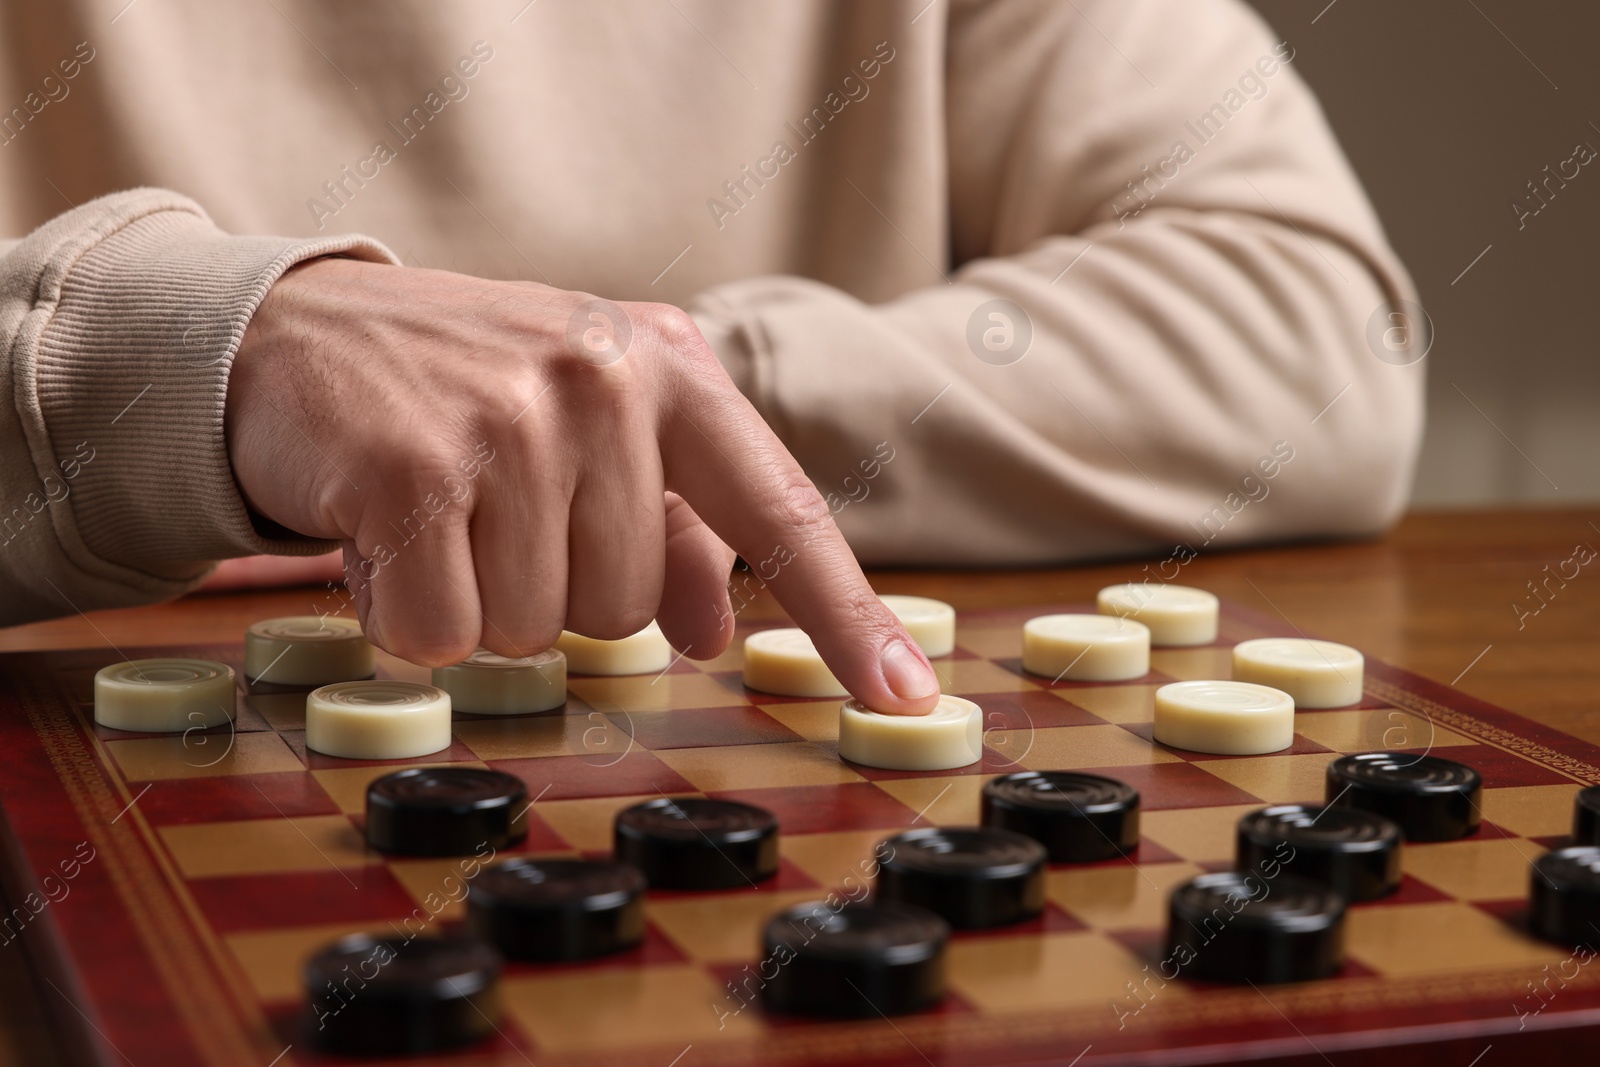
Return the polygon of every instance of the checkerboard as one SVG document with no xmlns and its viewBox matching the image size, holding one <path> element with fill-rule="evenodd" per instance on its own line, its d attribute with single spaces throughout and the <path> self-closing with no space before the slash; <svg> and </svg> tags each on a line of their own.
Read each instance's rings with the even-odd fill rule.
<svg viewBox="0 0 1600 1067">
<path fill-rule="evenodd" d="M 506 968 L 498 1037 L 430 1064 L 636 1065 L 1125 1062 L 1131 1057 L 1271 1061 L 1383 1045 L 1471 1048 L 1597 1024 L 1600 966 L 1523 933 L 1529 861 L 1568 832 L 1573 793 L 1600 778 L 1600 749 L 1369 658 L 1364 701 L 1356 708 L 1300 713 L 1291 749 L 1265 757 L 1214 757 L 1151 743 L 1154 688 L 1171 680 L 1227 676 L 1234 641 L 1294 631 L 1228 604 L 1215 646 L 1153 652 L 1151 675 L 1125 684 L 1050 683 L 1020 671 L 1020 627 L 1026 616 L 1087 606 L 1041 605 L 1031 610 L 961 615 L 955 654 L 935 661 L 945 688 L 984 707 L 985 759 L 957 772 L 892 772 L 847 765 L 836 755 L 837 701 L 768 697 L 742 688 L 738 648 L 708 663 L 681 659 L 660 676 L 573 679 L 563 712 L 511 719 L 458 715 L 450 750 L 419 760 L 361 763 L 306 751 L 302 693 L 240 694 L 236 725 L 180 737 L 123 734 L 92 724 L 92 674 L 113 656 L 103 650 L 0 656 L 8 895 L 44 902 L 22 925 L 65 1029 L 99 1062 L 155 1066 L 319 1063 L 303 1028 L 299 970 L 312 950 L 349 931 L 455 927 L 458 860 L 386 858 L 363 847 L 362 808 L 367 782 L 399 765 L 437 763 L 487 766 L 519 775 L 535 798 L 523 853 L 599 855 L 609 849 L 612 818 L 621 807 L 665 794 L 736 798 L 774 811 L 782 828 L 781 872 L 759 888 L 719 893 L 652 892 L 644 944 L 627 954 L 580 964 Z M 1049 869 L 1047 912 L 1023 926 L 955 935 L 948 952 L 949 997 L 937 1011 L 898 1018 L 823 1023 L 770 1017 L 731 992 L 757 960 L 757 933 L 767 915 L 854 883 L 878 840 L 913 825 L 975 823 L 983 781 L 1014 769 L 1083 769 L 1125 780 L 1143 795 L 1143 844 L 1129 859 Z M 1167 892 L 1185 878 L 1230 866 L 1237 816 L 1264 803 L 1320 799 L 1324 766 L 1338 754 L 1381 748 L 1427 751 L 1475 766 L 1484 777 L 1483 828 L 1468 841 L 1406 846 L 1401 891 L 1348 912 L 1346 968 L 1335 979 L 1293 986 L 1231 987 L 1160 979 Z M 126 656 L 194 655 L 240 664 L 239 644 L 121 650 Z M 382 656 L 380 674 L 425 681 L 426 671 Z"/>
</svg>

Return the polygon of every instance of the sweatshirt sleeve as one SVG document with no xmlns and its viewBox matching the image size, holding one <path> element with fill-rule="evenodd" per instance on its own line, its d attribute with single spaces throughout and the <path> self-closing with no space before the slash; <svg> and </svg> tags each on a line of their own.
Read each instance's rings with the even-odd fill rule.
<svg viewBox="0 0 1600 1067">
<path fill-rule="evenodd" d="M 1019 565 L 1379 530 L 1394 519 L 1406 500 L 1422 423 L 1423 325 L 1415 319 L 1415 294 L 1309 90 L 1293 69 L 1294 51 L 1237 0 L 1017 0 L 1005 4 L 966 0 L 947 8 L 945 109 L 951 262 L 947 283 L 870 306 L 840 290 L 793 276 L 741 280 L 707 290 L 690 309 L 742 387 L 833 502 L 839 523 L 864 562 Z"/>
<path fill-rule="evenodd" d="M 230 236 L 220 231 L 194 202 L 168 191 L 140 189 L 99 198 L 56 218 L 21 240 L 0 241 L 0 389 L 9 402 L 0 408 L 0 626 L 97 608 L 153 602 L 177 595 L 196 584 L 219 558 L 260 553 L 313 554 L 335 546 L 278 529 L 257 528 L 233 478 L 224 435 L 225 398 L 231 363 L 253 313 L 274 282 L 294 264 L 332 254 L 395 262 L 384 247 L 358 235 L 310 239 Z"/>
</svg>

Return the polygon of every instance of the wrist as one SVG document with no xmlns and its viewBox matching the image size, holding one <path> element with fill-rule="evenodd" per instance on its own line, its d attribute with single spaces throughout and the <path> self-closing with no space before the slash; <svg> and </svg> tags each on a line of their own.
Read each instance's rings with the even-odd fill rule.
<svg viewBox="0 0 1600 1067">
<path fill-rule="evenodd" d="M 244 330 L 229 369 L 226 391 L 223 433 L 233 479 L 254 527 L 266 536 L 280 538 L 286 533 L 318 534 L 306 528 L 307 502 L 296 498 L 295 491 L 304 488 L 305 480 L 284 476 L 282 467 L 316 460 L 299 454 L 307 442 L 316 447 L 304 426 L 304 405 L 298 397 L 308 364 L 321 358 L 318 341 L 337 312 L 326 296 L 349 273 L 383 266 L 334 254 L 310 257 L 287 268 L 261 299 Z"/>
</svg>

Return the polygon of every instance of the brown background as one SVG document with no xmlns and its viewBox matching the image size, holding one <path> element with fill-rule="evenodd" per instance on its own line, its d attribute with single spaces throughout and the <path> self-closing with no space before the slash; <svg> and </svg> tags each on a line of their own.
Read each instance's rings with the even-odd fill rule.
<svg viewBox="0 0 1600 1067">
<path fill-rule="evenodd" d="M 1600 160 L 1587 167 L 1520 231 L 1509 204 L 1545 167 L 1566 160 L 1580 140 L 1600 151 L 1600 5 L 1588 0 L 1334 0 L 1251 0 L 1297 51 L 1295 66 L 1313 85 L 1419 287 L 1437 336 L 1429 365 L 1429 428 L 1414 499 L 1420 504 L 1600 499 L 1600 369 L 1595 362 L 1595 239 L 1600 213 Z M 1452 281 L 1490 244 L 1492 248 L 1454 285 Z"/>
</svg>

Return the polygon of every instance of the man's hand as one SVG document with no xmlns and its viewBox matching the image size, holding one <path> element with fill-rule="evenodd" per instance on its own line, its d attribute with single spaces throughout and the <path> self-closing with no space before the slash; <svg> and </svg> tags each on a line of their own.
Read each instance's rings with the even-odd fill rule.
<svg viewBox="0 0 1600 1067">
<path fill-rule="evenodd" d="M 535 284 L 488 281 L 451 273 L 324 258 L 299 266 L 275 284 L 245 332 L 229 381 L 226 433 L 236 478 L 255 512 L 300 534 L 343 541 L 347 576 L 369 639 L 402 658 L 427 666 L 458 662 L 480 645 L 505 656 L 525 655 L 551 646 L 563 627 L 598 639 L 626 637 L 656 616 L 672 645 L 704 659 L 724 651 L 734 631 L 726 585 L 734 549 L 762 568 L 779 602 L 809 634 L 843 685 L 870 706 L 886 712 L 924 713 L 937 701 L 937 680 L 925 658 L 869 587 L 818 491 L 726 375 L 684 311 L 663 304 L 615 304 Z"/>
</svg>

